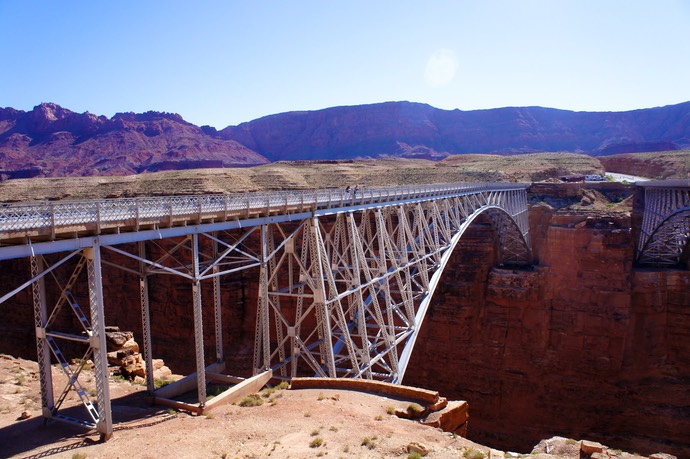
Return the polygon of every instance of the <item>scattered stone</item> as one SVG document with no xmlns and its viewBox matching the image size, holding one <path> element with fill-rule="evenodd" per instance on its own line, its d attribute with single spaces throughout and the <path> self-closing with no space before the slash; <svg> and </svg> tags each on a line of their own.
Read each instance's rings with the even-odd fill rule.
<svg viewBox="0 0 690 459">
<path fill-rule="evenodd" d="M 31 417 L 31 413 L 28 411 L 23 411 L 20 416 L 19 419 L 21 420 L 25 420 L 30 418 Z"/>
<path fill-rule="evenodd" d="M 491 459 L 505 459 L 505 453 L 502 451 L 497 450 L 493 449 L 490 449 L 488 458 Z"/>
<path fill-rule="evenodd" d="M 590 459 L 609 459 L 609 458 L 608 454 L 601 452 L 603 453 L 599 453 L 595 452 L 590 457 Z"/>
<path fill-rule="evenodd" d="M 138 343 L 131 336 L 122 346 L 122 350 L 130 351 L 134 353 L 139 353 L 140 351 Z"/>
<path fill-rule="evenodd" d="M 446 407 L 448 403 L 448 402 L 447 398 L 443 397 L 439 397 L 438 401 L 435 403 L 428 406 L 428 410 L 433 412 L 434 411 L 438 411 Z"/>
<path fill-rule="evenodd" d="M 411 443 L 407 445 L 407 452 L 410 453 L 415 453 L 415 452 L 421 455 L 421 456 L 425 456 L 429 454 L 430 450 L 426 445 L 416 442 L 411 442 Z"/>
<path fill-rule="evenodd" d="M 426 418 L 421 421 L 422 424 L 436 427 L 449 432 L 456 432 L 467 422 L 469 417 L 468 412 L 468 404 L 464 401 L 450 401 L 442 410 L 430 413 Z"/>
<path fill-rule="evenodd" d="M 118 329 L 120 328 L 112 326 L 113 327 L 107 327 L 106 332 L 106 340 L 109 350 L 118 350 L 124 346 L 128 341 L 133 339 L 133 332 L 127 331 L 123 332 Z M 138 350 L 138 344 L 137 347 Z"/>
<path fill-rule="evenodd" d="M 585 454 L 590 455 L 594 453 L 602 453 L 604 450 L 604 446 L 599 443 L 586 440 L 582 440 L 580 446 L 581 452 Z"/>
<path fill-rule="evenodd" d="M 140 354 L 134 354 L 124 358 L 121 365 L 121 369 L 124 375 L 129 376 L 139 376 L 145 379 L 146 373 L 145 363 L 142 358 Z"/>
<path fill-rule="evenodd" d="M 665 453 L 655 453 L 651 455 L 650 454 L 649 459 L 677 459 L 677 457 L 673 455 Z"/>
<path fill-rule="evenodd" d="M 153 372 L 154 379 L 167 379 L 172 376 L 172 371 L 167 366 L 163 365 L 162 367 L 155 369 L 154 370 L 154 374 Z"/>
</svg>

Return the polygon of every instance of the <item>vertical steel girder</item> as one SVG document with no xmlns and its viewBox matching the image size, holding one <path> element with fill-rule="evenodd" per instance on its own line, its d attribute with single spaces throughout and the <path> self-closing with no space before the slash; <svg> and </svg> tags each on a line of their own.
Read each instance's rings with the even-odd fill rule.
<svg viewBox="0 0 690 459">
<path fill-rule="evenodd" d="M 197 390 L 200 407 L 204 407 L 207 401 L 204 350 L 203 318 L 202 311 L 201 282 L 199 278 L 199 243 L 197 234 L 190 235 L 192 250 L 192 258 L 194 279 L 192 284 L 193 306 L 194 337 L 195 341 L 195 349 L 197 373 Z"/>
<path fill-rule="evenodd" d="M 108 378 L 109 378 L 105 330 L 105 317 L 102 286 L 101 257 L 100 245 L 96 244 L 91 248 L 84 249 L 84 258 L 86 258 L 92 331 L 90 337 L 90 345 L 93 349 L 93 356 L 99 418 L 97 422 L 97 429 L 102 436 L 110 437 L 113 431 L 111 405 L 110 400 Z"/>
<path fill-rule="evenodd" d="M 637 260 L 639 264 L 658 266 L 674 266 L 681 262 L 681 258 L 688 245 L 690 238 L 690 188 L 654 188 L 645 188 L 645 206 L 638 247 Z"/>
<path fill-rule="evenodd" d="M 38 278 L 32 285 L 32 292 L 36 333 L 37 356 L 37 360 L 39 367 L 39 375 L 41 390 L 41 396 L 43 416 L 47 419 L 52 417 L 54 407 L 55 409 L 49 346 L 45 332 L 48 318 L 45 291 L 45 280 L 43 276 L 38 277 L 43 273 L 43 257 L 31 257 L 31 272 L 32 278 Z"/>
<path fill-rule="evenodd" d="M 452 250 L 467 227 L 479 214 L 487 213 L 499 237 L 501 263 L 529 264 L 530 256 L 525 192 L 501 191 L 474 194 L 419 203 L 340 213 L 330 218 L 315 218 L 294 228 L 284 224 L 270 224 L 261 228 L 265 238 L 257 320 L 257 338 L 255 342 L 255 372 L 270 367 L 277 376 L 285 378 L 299 374 L 312 374 L 317 376 L 374 378 L 398 383 L 402 380 L 429 301 Z"/>
<path fill-rule="evenodd" d="M 151 338 L 151 328 L 149 298 L 149 289 L 147 267 L 143 261 L 139 261 L 139 276 L 140 300 L 142 323 L 142 327 L 143 341 L 142 345 L 147 375 L 153 375 L 154 370 L 153 365 L 153 358 Z M 138 254 L 141 259 L 146 259 L 146 249 L 145 242 L 142 241 L 138 243 Z M 146 377 L 147 389 L 150 394 L 154 393 L 155 387 L 153 377 Z"/>
</svg>

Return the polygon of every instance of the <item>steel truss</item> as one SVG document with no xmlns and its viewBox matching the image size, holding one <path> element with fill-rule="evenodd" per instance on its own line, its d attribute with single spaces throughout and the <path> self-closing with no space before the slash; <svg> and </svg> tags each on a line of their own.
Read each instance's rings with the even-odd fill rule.
<svg viewBox="0 0 690 459">
<path fill-rule="evenodd" d="M 401 382 L 431 297 L 450 254 L 468 225 L 480 214 L 488 214 L 498 233 L 501 263 L 519 265 L 530 263 L 525 194 L 510 192 L 487 192 L 430 201 L 338 213 L 331 219 L 315 216 L 290 229 L 281 224 L 262 226 L 263 252 L 254 359 L 255 371 L 272 368 L 274 376 L 288 379 L 304 373 L 324 377 L 349 377 Z"/>
<path fill-rule="evenodd" d="M 681 263 L 683 255 L 687 249 L 690 238 L 690 181 L 679 181 L 655 182 L 645 182 L 637 183 L 645 187 L 645 206 L 642 226 L 638 246 L 637 260 L 639 264 L 658 266 L 675 266 Z"/>
<path fill-rule="evenodd" d="M 258 271 L 259 285 L 254 356 L 254 374 L 270 368 L 276 377 L 288 379 L 297 375 L 368 378 L 401 383 L 430 300 L 453 250 L 467 227 L 480 215 L 488 216 L 497 233 L 500 263 L 517 265 L 531 262 L 525 185 L 477 184 L 424 188 L 382 189 L 369 192 L 367 196 L 333 198 L 333 192 L 314 192 L 316 203 L 308 211 L 305 196 L 280 196 L 278 208 L 267 206 L 227 220 L 202 222 L 202 210 L 190 220 L 195 224 L 163 228 L 132 224 L 130 219 L 116 233 L 100 234 L 0 247 L 0 259 L 31 256 L 31 279 L 0 298 L 0 304 L 26 287 L 32 287 L 43 416 L 95 428 L 107 438 L 113 431 L 108 384 L 102 268 L 122 269 L 138 278 L 143 336 L 142 346 L 148 375 L 153 375 L 148 284 L 151 275 L 173 275 L 189 283 L 193 316 L 198 400 L 201 408 L 207 403 L 202 294 L 202 282 L 212 283 L 216 363 L 223 362 L 222 311 L 219 278 L 246 270 Z M 81 420 L 59 411 L 69 391 L 76 391 L 87 414 Z M 96 394 L 86 394 L 78 378 L 89 358 L 95 362 Z M 55 399 L 51 374 L 51 355 L 68 376 L 68 384 Z M 62 349 L 67 342 L 86 348 L 76 366 L 69 363 Z M 45 293 L 45 280 L 50 275 L 59 285 L 60 296 L 50 308 Z M 88 309 L 78 304 L 72 291 L 85 280 L 88 287 Z M 63 286 L 55 272 L 66 267 L 72 270 Z M 72 316 L 74 329 L 64 330 L 57 325 L 71 322 L 57 317 Z M 119 264 L 101 258 L 103 252 L 116 254 Z M 63 256 L 49 265 L 44 256 L 51 253 Z M 100 220 L 108 213 L 99 203 L 97 215 Z M 11 217 L 12 235 L 16 235 L 17 216 Z M 153 379 L 148 377 L 148 390 L 153 392 Z M 137 216 L 144 213 L 145 207 L 137 207 Z"/>
<path fill-rule="evenodd" d="M 97 429 L 105 439 L 113 434 L 108 381 L 108 365 L 105 353 L 105 332 L 103 294 L 101 283 L 101 254 L 99 244 L 93 247 L 71 252 L 48 268 L 43 256 L 31 257 L 32 288 L 42 405 L 44 417 Z M 78 395 L 86 414 L 83 418 L 68 415 L 60 410 L 71 390 Z M 51 353 L 67 377 L 67 383 L 55 401 L 51 369 Z M 88 394 L 78 378 L 89 361 L 93 361 L 96 383 L 96 394 Z M 78 281 L 86 276 L 89 303 L 87 314 L 72 293 Z M 45 293 L 45 279 L 49 273 L 59 287 L 60 294 L 55 304 L 49 310 Z M 72 258 L 78 259 L 68 280 L 63 286 L 55 275 L 55 270 Z M 80 345 L 85 350 L 81 358 L 76 360 L 69 360 L 63 351 L 67 343 Z"/>
</svg>

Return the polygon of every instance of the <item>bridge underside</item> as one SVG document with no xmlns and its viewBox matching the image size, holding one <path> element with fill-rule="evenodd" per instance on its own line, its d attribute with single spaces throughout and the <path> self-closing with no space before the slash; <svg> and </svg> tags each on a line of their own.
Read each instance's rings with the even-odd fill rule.
<svg viewBox="0 0 690 459">
<path fill-rule="evenodd" d="M 1 303 L 29 285 L 32 289 L 44 416 L 97 428 L 104 436 L 112 434 L 105 337 L 105 302 L 101 270 L 115 268 L 138 280 L 144 355 L 148 375 L 153 374 L 149 282 L 153 275 L 174 275 L 189 286 L 192 311 L 198 400 L 202 409 L 207 400 L 206 387 L 207 350 L 205 344 L 202 298 L 212 298 L 215 347 L 211 361 L 224 361 L 221 277 L 256 272 L 259 285 L 253 365 L 254 374 L 270 369 L 276 378 L 289 379 L 298 375 L 367 378 L 401 383 L 431 298 L 451 253 L 468 226 L 481 214 L 496 228 L 499 264 L 520 265 L 531 264 L 525 189 L 475 192 L 441 198 L 415 200 L 312 212 L 307 218 L 268 217 L 245 226 L 240 220 L 221 228 L 218 224 L 190 226 L 187 234 L 161 240 L 102 244 L 98 237 L 91 239 L 88 247 L 62 252 L 59 257 L 31 256 L 32 279 L 0 298 Z M 95 403 L 79 383 L 83 364 L 74 369 L 63 350 L 76 346 L 85 349 L 79 362 L 94 360 L 97 386 Z M 86 410 L 85 419 L 73 419 L 59 414 L 67 393 L 76 390 Z M 49 367 L 55 359 L 70 379 L 62 393 L 55 398 Z M 52 302 L 47 298 L 45 282 L 52 278 L 61 292 Z M 153 378 L 147 378 L 148 389 L 153 393 Z M 202 296 L 202 285 L 213 292 Z"/>
<path fill-rule="evenodd" d="M 669 267 L 683 265 L 688 266 L 688 244 L 690 240 L 690 181 L 676 180 L 678 181 L 642 182 L 645 187 L 645 209 L 638 248 L 637 261 L 641 265 L 661 267 Z"/>
<path fill-rule="evenodd" d="M 450 253 L 467 226 L 480 213 L 488 215 L 501 239 L 500 258 L 503 264 L 529 264 L 529 250 L 522 235 L 510 217 L 497 207 L 487 206 L 468 215 L 453 212 L 450 202 L 367 210 L 361 212 L 337 214 L 334 219 L 314 218 L 289 231 L 279 224 L 266 227 L 266 245 L 267 263 L 261 270 L 261 277 L 254 363 L 256 369 L 272 368 L 275 376 L 285 378 L 306 374 L 328 377 L 356 377 L 401 382 L 430 298 Z"/>
</svg>

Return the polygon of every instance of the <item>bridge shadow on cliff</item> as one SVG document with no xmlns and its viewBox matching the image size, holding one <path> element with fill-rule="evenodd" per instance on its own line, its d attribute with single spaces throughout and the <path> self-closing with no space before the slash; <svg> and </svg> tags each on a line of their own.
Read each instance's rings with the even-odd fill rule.
<svg viewBox="0 0 690 459">
<path fill-rule="evenodd" d="M 88 430 L 72 424 L 51 420 L 46 420 L 35 412 L 33 417 L 25 420 L 18 419 L 15 423 L 0 429 L 0 457 L 18 457 L 24 459 L 34 459 L 54 456 L 101 442 L 100 434 L 94 430 Z M 112 407 L 114 431 L 142 428 L 157 424 L 172 419 L 175 415 L 152 405 L 146 391 L 142 391 L 112 400 Z M 77 418 L 83 417 L 83 407 L 76 406 L 61 410 L 61 414 Z"/>
</svg>

